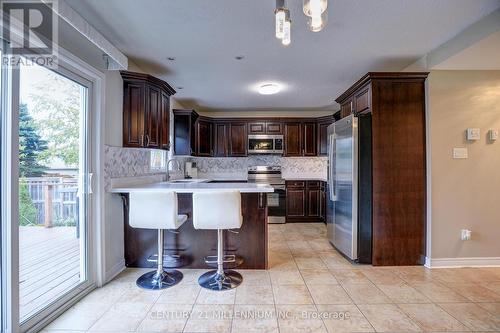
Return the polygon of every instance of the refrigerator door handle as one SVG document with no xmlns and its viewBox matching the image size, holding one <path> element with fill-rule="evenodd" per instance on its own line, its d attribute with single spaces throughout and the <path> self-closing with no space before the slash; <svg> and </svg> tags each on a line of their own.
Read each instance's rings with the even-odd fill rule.
<svg viewBox="0 0 500 333">
<path fill-rule="evenodd" d="M 335 153 L 335 145 L 336 143 L 335 134 L 332 134 L 330 137 L 330 185 L 329 183 L 331 201 L 336 201 L 336 186 L 335 171 L 336 165 L 334 151 Z"/>
</svg>

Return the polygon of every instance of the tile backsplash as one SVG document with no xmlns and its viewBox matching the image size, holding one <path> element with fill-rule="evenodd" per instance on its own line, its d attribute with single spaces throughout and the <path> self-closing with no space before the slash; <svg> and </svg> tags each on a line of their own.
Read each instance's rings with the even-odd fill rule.
<svg viewBox="0 0 500 333">
<path fill-rule="evenodd" d="M 286 157 L 266 155 L 253 155 L 255 156 L 232 158 L 197 158 L 199 157 L 190 158 L 191 161 L 197 162 L 198 172 L 199 176 L 209 178 L 210 175 L 225 175 L 237 177 L 240 176 L 246 179 L 247 173 L 247 167 L 261 165 L 270 166 L 282 166 L 283 177 L 289 177 L 298 176 L 306 174 L 313 177 L 326 178 L 327 168 L 327 157 Z"/>
<path fill-rule="evenodd" d="M 285 157 L 269 155 L 252 155 L 254 156 L 232 158 L 232 157 L 211 158 L 191 157 L 173 157 L 183 164 L 187 161 L 192 161 L 197 163 L 199 178 L 232 178 L 247 179 L 247 167 L 259 165 L 281 166 L 284 178 L 302 177 L 307 176 L 313 178 L 326 178 L 327 170 L 327 157 Z M 166 151 L 150 149 L 114 147 L 105 145 L 105 166 L 104 170 L 106 185 L 108 189 L 111 178 L 139 177 L 165 173 L 166 160 L 168 155 Z"/>
</svg>

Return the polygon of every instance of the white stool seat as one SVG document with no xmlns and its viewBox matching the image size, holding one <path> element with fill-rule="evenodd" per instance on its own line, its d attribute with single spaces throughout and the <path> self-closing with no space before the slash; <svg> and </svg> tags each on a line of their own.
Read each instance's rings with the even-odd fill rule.
<svg viewBox="0 0 500 333">
<path fill-rule="evenodd" d="M 195 229 L 221 230 L 239 228 L 241 227 L 243 219 L 241 212 L 241 195 L 239 191 L 224 191 L 220 192 L 203 192 L 193 193 L 193 224 Z"/>
<path fill-rule="evenodd" d="M 177 194 L 174 192 L 162 192 L 158 193 L 140 192 L 131 192 L 130 194 L 129 223 L 131 227 L 146 229 L 177 229 L 188 219 L 187 215 L 178 215 L 178 205 Z"/>
</svg>

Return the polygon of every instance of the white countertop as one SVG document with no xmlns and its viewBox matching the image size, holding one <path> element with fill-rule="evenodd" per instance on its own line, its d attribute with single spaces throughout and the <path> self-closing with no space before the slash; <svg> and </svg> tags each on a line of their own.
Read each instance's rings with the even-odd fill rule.
<svg viewBox="0 0 500 333">
<path fill-rule="evenodd" d="M 212 192 L 228 190 L 236 190 L 242 193 L 270 193 L 275 191 L 269 184 L 243 183 L 213 183 L 207 182 L 185 183 L 157 182 L 158 183 L 153 183 L 138 185 L 124 186 L 112 188 L 109 192 L 114 193 L 121 193 L 140 192 L 144 191 L 149 192 L 155 192 L 174 191 L 178 193 Z"/>
</svg>

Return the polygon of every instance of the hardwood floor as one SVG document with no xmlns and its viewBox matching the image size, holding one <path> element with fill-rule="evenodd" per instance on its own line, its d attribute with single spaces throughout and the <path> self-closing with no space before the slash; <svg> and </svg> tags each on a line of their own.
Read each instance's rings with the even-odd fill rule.
<svg viewBox="0 0 500 333">
<path fill-rule="evenodd" d="M 20 227 L 20 317 L 25 318 L 63 294 L 80 282 L 80 249 L 75 227 L 55 227 L 51 228 L 37 227 Z"/>
</svg>

